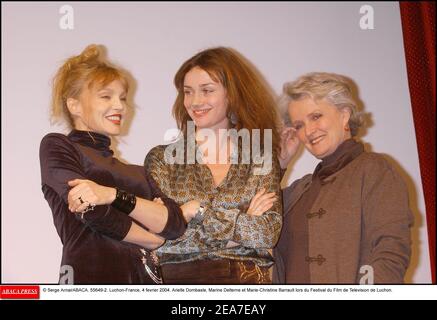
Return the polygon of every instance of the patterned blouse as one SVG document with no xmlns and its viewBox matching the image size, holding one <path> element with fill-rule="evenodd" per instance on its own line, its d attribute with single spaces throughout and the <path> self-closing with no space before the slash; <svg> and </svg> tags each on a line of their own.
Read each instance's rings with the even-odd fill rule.
<svg viewBox="0 0 437 320">
<path fill-rule="evenodd" d="M 177 239 L 171 241 L 167 240 L 165 244 L 157 250 L 161 264 L 179 263 L 204 259 L 229 259 L 251 261 L 258 265 L 267 267 L 273 265 L 273 259 L 268 249 L 273 248 L 278 240 L 282 225 L 282 205 L 280 187 L 280 166 L 275 156 L 269 173 L 262 175 L 254 175 L 254 169 L 260 170 L 262 165 L 252 164 L 231 164 L 228 174 L 219 186 L 215 187 L 212 173 L 206 165 L 197 163 L 191 164 L 170 164 L 165 161 L 164 154 L 167 146 L 161 145 L 153 148 L 145 158 L 145 167 L 156 182 L 164 194 L 173 199 L 180 205 L 192 200 L 199 200 L 207 209 L 202 220 L 191 220 L 184 235 Z M 275 192 L 278 198 L 271 209 L 260 216 L 250 215 L 246 213 L 252 198 L 261 188 L 265 188 L 267 192 Z M 234 241 L 240 245 L 230 248 L 225 248 L 229 241 Z"/>
</svg>

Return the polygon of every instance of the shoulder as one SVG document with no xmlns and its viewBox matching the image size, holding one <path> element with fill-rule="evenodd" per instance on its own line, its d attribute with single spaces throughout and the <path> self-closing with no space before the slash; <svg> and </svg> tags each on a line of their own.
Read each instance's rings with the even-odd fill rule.
<svg viewBox="0 0 437 320">
<path fill-rule="evenodd" d="M 308 174 L 292 182 L 292 184 L 287 187 L 283 189 L 284 194 L 286 194 L 290 193 L 295 190 L 302 188 L 304 188 L 307 184 L 311 182 L 312 178 L 312 174 Z"/>
<path fill-rule="evenodd" d="M 148 159 L 158 158 L 156 157 L 162 157 L 164 153 L 165 149 L 168 146 L 166 145 L 158 145 L 154 147 L 147 153 L 146 157 L 146 161 Z"/>
<path fill-rule="evenodd" d="M 155 166 L 163 163 L 164 159 L 165 150 L 168 145 L 160 145 L 153 147 L 147 154 L 144 161 L 144 167 L 148 170 L 149 170 Z"/>
<path fill-rule="evenodd" d="M 72 146 L 73 144 L 67 136 L 63 134 L 59 133 L 48 133 L 43 137 L 41 141 L 40 146 L 41 149 L 46 148 L 52 148 L 61 147 L 66 146 L 64 147 Z"/>
<path fill-rule="evenodd" d="M 40 146 L 40 157 L 43 158 L 49 155 L 59 154 L 60 155 L 67 153 L 72 154 L 77 154 L 78 152 L 72 141 L 66 135 L 59 133 L 49 133 L 44 136 L 41 141 Z"/>
<path fill-rule="evenodd" d="M 63 134 L 59 133 L 47 133 L 42 139 L 41 144 L 46 143 L 61 141 L 65 142 L 69 140 L 67 136 Z"/>
<path fill-rule="evenodd" d="M 368 152 L 364 151 L 359 157 L 356 158 L 362 162 L 369 163 L 367 164 L 372 165 L 384 167 L 389 166 L 389 164 L 382 154 L 374 152 Z"/>
<path fill-rule="evenodd" d="M 404 179 L 395 167 L 383 154 L 372 152 L 363 152 L 356 160 L 356 165 L 350 169 L 358 173 L 363 186 L 370 189 L 376 186 L 386 186 L 392 189 L 397 187 L 402 188 L 407 188 Z"/>
<path fill-rule="evenodd" d="M 373 152 L 364 152 L 354 160 L 356 168 L 352 170 L 361 170 L 367 172 L 367 173 L 380 174 L 387 171 L 391 171 L 395 172 L 393 165 L 385 158 L 382 154 Z"/>
</svg>

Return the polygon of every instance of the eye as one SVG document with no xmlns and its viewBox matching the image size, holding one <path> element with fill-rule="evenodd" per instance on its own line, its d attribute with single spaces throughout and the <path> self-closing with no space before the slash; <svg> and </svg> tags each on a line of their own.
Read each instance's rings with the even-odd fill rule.
<svg viewBox="0 0 437 320">
<path fill-rule="evenodd" d="M 208 94 L 213 92 L 213 90 L 209 89 L 203 89 L 202 92 L 203 90 L 204 94 Z"/>
<path fill-rule="evenodd" d="M 322 114 L 313 114 L 311 118 L 314 122 L 315 121 L 322 117 Z"/>
<path fill-rule="evenodd" d="M 102 99 L 110 99 L 111 97 L 106 95 L 105 96 L 101 96 Z"/>
<path fill-rule="evenodd" d="M 184 95 L 190 95 L 191 93 L 192 92 L 188 90 L 184 90 Z"/>
<path fill-rule="evenodd" d="M 127 98 L 125 97 L 120 98 L 121 101 L 127 101 Z"/>
</svg>

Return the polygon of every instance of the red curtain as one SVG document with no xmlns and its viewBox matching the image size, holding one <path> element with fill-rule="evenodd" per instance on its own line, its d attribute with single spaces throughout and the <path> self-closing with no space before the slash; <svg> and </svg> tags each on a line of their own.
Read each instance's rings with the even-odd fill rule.
<svg viewBox="0 0 437 320">
<path fill-rule="evenodd" d="M 425 200 L 427 225 L 430 256 L 433 283 L 436 284 L 435 259 L 436 242 L 435 207 L 435 163 L 436 143 L 435 139 L 436 121 L 436 77 L 435 25 L 436 21 L 435 2 L 400 2 L 400 8 L 408 78 L 419 157 L 422 182 Z"/>
</svg>

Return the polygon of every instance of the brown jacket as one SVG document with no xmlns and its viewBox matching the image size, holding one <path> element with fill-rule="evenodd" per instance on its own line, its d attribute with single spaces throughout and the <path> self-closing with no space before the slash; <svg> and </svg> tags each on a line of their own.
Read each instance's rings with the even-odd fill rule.
<svg viewBox="0 0 437 320">
<path fill-rule="evenodd" d="M 379 154 L 364 152 L 343 168 L 323 180 L 320 192 L 310 212 L 325 212 L 321 215 L 313 215 L 308 219 L 309 245 L 309 257 L 319 258 L 310 263 L 310 275 L 311 283 L 319 284 L 328 283 L 358 283 L 372 276 L 368 266 L 372 266 L 374 283 L 403 283 L 403 277 L 408 266 L 411 252 L 410 245 L 410 228 L 414 219 L 409 208 L 407 189 L 401 177 L 389 163 Z M 310 185 L 313 177 L 309 174 L 296 181 L 283 190 L 284 214 L 288 214 Z M 275 264 L 273 274 L 273 283 L 285 283 L 285 274 L 284 257 L 280 256 L 278 250 L 274 250 Z"/>
</svg>

